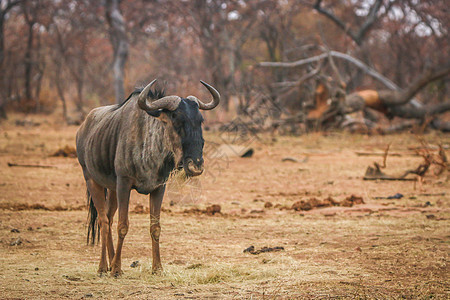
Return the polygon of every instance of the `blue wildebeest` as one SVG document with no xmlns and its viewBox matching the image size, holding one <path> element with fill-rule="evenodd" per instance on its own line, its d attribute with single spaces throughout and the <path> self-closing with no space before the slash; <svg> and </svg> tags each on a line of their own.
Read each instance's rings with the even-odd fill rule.
<svg viewBox="0 0 450 300">
<path fill-rule="evenodd" d="M 150 89 L 156 80 L 154 80 L 143 89 L 134 91 L 122 104 L 99 107 L 91 111 L 77 133 L 76 142 L 78 159 L 86 181 L 90 216 L 88 236 L 94 244 L 97 225 L 101 241 L 101 256 L 98 272 L 103 273 L 108 271 L 107 252 L 112 276 L 121 275 L 121 249 L 129 227 L 128 215 L 130 191 L 134 189 L 141 194 L 150 194 L 150 232 L 152 239 L 153 273 L 161 270 L 159 246 L 160 228 L 160 211 L 165 189 L 166 181 L 171 171 L 182 165 L 188 176 L 199 176 L 203 171 L 203 150 L 204 142 L 201 125 L 203 120 L 199 110 L 211 110 L 219 104 L 220 96 L 216 89 L 201 80 L 214 99 L 209 103 L 204 103 L 195 97 L 164 96 L 164 92 Z M 118 209 L 118 241 L 116 251 L 114 251 L 111 226 L 116 209 Z"/>
</svg>

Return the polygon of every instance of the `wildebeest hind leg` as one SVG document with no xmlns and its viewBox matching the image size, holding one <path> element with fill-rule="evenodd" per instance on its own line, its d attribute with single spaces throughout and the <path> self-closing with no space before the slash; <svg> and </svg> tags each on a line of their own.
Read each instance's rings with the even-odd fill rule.
<svg viewBox="0 0 450 300">
<path fill-rule="evenodd" d="M 100 229 L 101 245 L 101 255 L 98 272 L 100 273 L 107 272 L 108 267 L 106 257 L 107 236 L 109 231 L 109 226 L 106 211 L 107 213 L 106 206 L 104 188 L 99 185 L 92 179 L 86 180 L 87 187 L 90 193 L 92 200 L 97 211 L 99 225 Z"/>
<path fill-rule="evenodd" d="M 116 192 L 112 190 L 108 189 L 107 202 L 107 213 L 109 229 L 108 233 L 107 242 L 107 247 L 108 255 L 110 266 L 112 265 L 112 261 L 115 253 L 114 248 L 112 235 L 112 231 L 113 219 L 115 214 L 117 210 L 117 199 Z"/>
</svg>

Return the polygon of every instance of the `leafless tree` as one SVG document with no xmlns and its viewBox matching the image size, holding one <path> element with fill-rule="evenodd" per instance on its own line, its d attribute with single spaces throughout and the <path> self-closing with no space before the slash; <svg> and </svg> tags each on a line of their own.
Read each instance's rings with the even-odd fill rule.
<svg viewBox="0 0 450 300">
<path fill-rule="evenodd" d="M 126 29 L 126 24 L 120 8 L 121 0 L 106 0 L 105 6 L 106 8 L 106 16 L 109 26 L 109 36 L 114 52 L 113 65 L 114 79 L 114 83 L 116 102 L 119 103 L 123 101 L 125 97 L 124 86 L 124 72 L 125 66 L 128 56 L 129 46 Z"/>
<path fill-rule="evenodd" d="M 348 23 L 337 16 L 329 9 L 324 8 L 322 4 L 322 0 L 317 0 L 313 6 L 315 10 L 329 19 L 346 33 L 357 45 L 361 46 L 368 32 L 373 26 L 379 17 L 380 10 L 383 6 L 383 0 L 375 0 L 368 10 L 367 15 L 360 26 L 356 29 L 349 28 L 351 27 Z M 395 1 L 388 1 L 387 5 L 385 5 L 383 14 L 386 14 L 391 8 Z"/>
<path fill-rule="evenodd" d="M 5 55 L 4 54 L 5 50 L 4 31 L 4 27 L 6 18 L 9 11 L 20 4 L 21 0 L 11 0 L 3 1 L 0 2 L 0 70 L 2 70 L 2 74 L 4 74 L 3 69 L 4 68 L 3 63 Z M 5 86 L 6 82 L 4 80 L 4 75 L 3 78 L 0 82 L 0 89 L 2 92 L 0 95 L 0 119 L 5 119 L 7 115 L 5 110 L 6 100 L 7 96 L 5 92 Z"/>
</svg>

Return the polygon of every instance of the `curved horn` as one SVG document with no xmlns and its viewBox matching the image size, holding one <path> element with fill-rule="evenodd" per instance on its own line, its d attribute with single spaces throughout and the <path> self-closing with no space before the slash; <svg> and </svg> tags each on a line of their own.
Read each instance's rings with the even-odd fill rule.
<svg viewBox="0 0 450 300">
<path fill-rule="evenodd" d="M 199 106 L 199 109 L 206 110 L 210 110 L 215 108 L 220 102 L 220 95 L 218 91 L 213 87 L 205 82 L 201 80 L 199 81 L 206 87 L 213 97 L 213 100 L 209 103 L 206 104 L 194 96 L 188 96 L 187 99 L 197 102 Z"/>
<path fill-rule="evenodd" d="M 181 99 L 179 96 L 167 96 L 160 99 L 154 101 L 149 104 L 147 101 L 147 96 L 152 86 L 153 86 L 157 79 L 155 79 L 147 85 L 140 93 L 138 99 L 138 104 L 140 108 L 146 111 L 154 111 L 160 109 L 167 109 L 172 111 L 178 108 Z"/>
</svg>

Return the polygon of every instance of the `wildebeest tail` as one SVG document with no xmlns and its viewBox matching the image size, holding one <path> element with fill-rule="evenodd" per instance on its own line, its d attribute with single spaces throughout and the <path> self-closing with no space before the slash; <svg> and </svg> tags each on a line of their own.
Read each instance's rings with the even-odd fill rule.
<svg viewBox="0 0 450 300">
<path fill-rule="evenodd" d="M 90 244 L 95 244 L 95 239 L 97 235 L 97 241 L 99 241 L 100 237 L 100 227 L 98 221 L 98 214 L 94 204 L 92 198 L 88 189 L 87 190 L 87 204 L 89 208 L 88 213 L 88 227 L 87 240 L 87 244 L 92 243 Z M 105 189 L 105 199 L 106 197 L 107 189 Z"/>
</svg>

